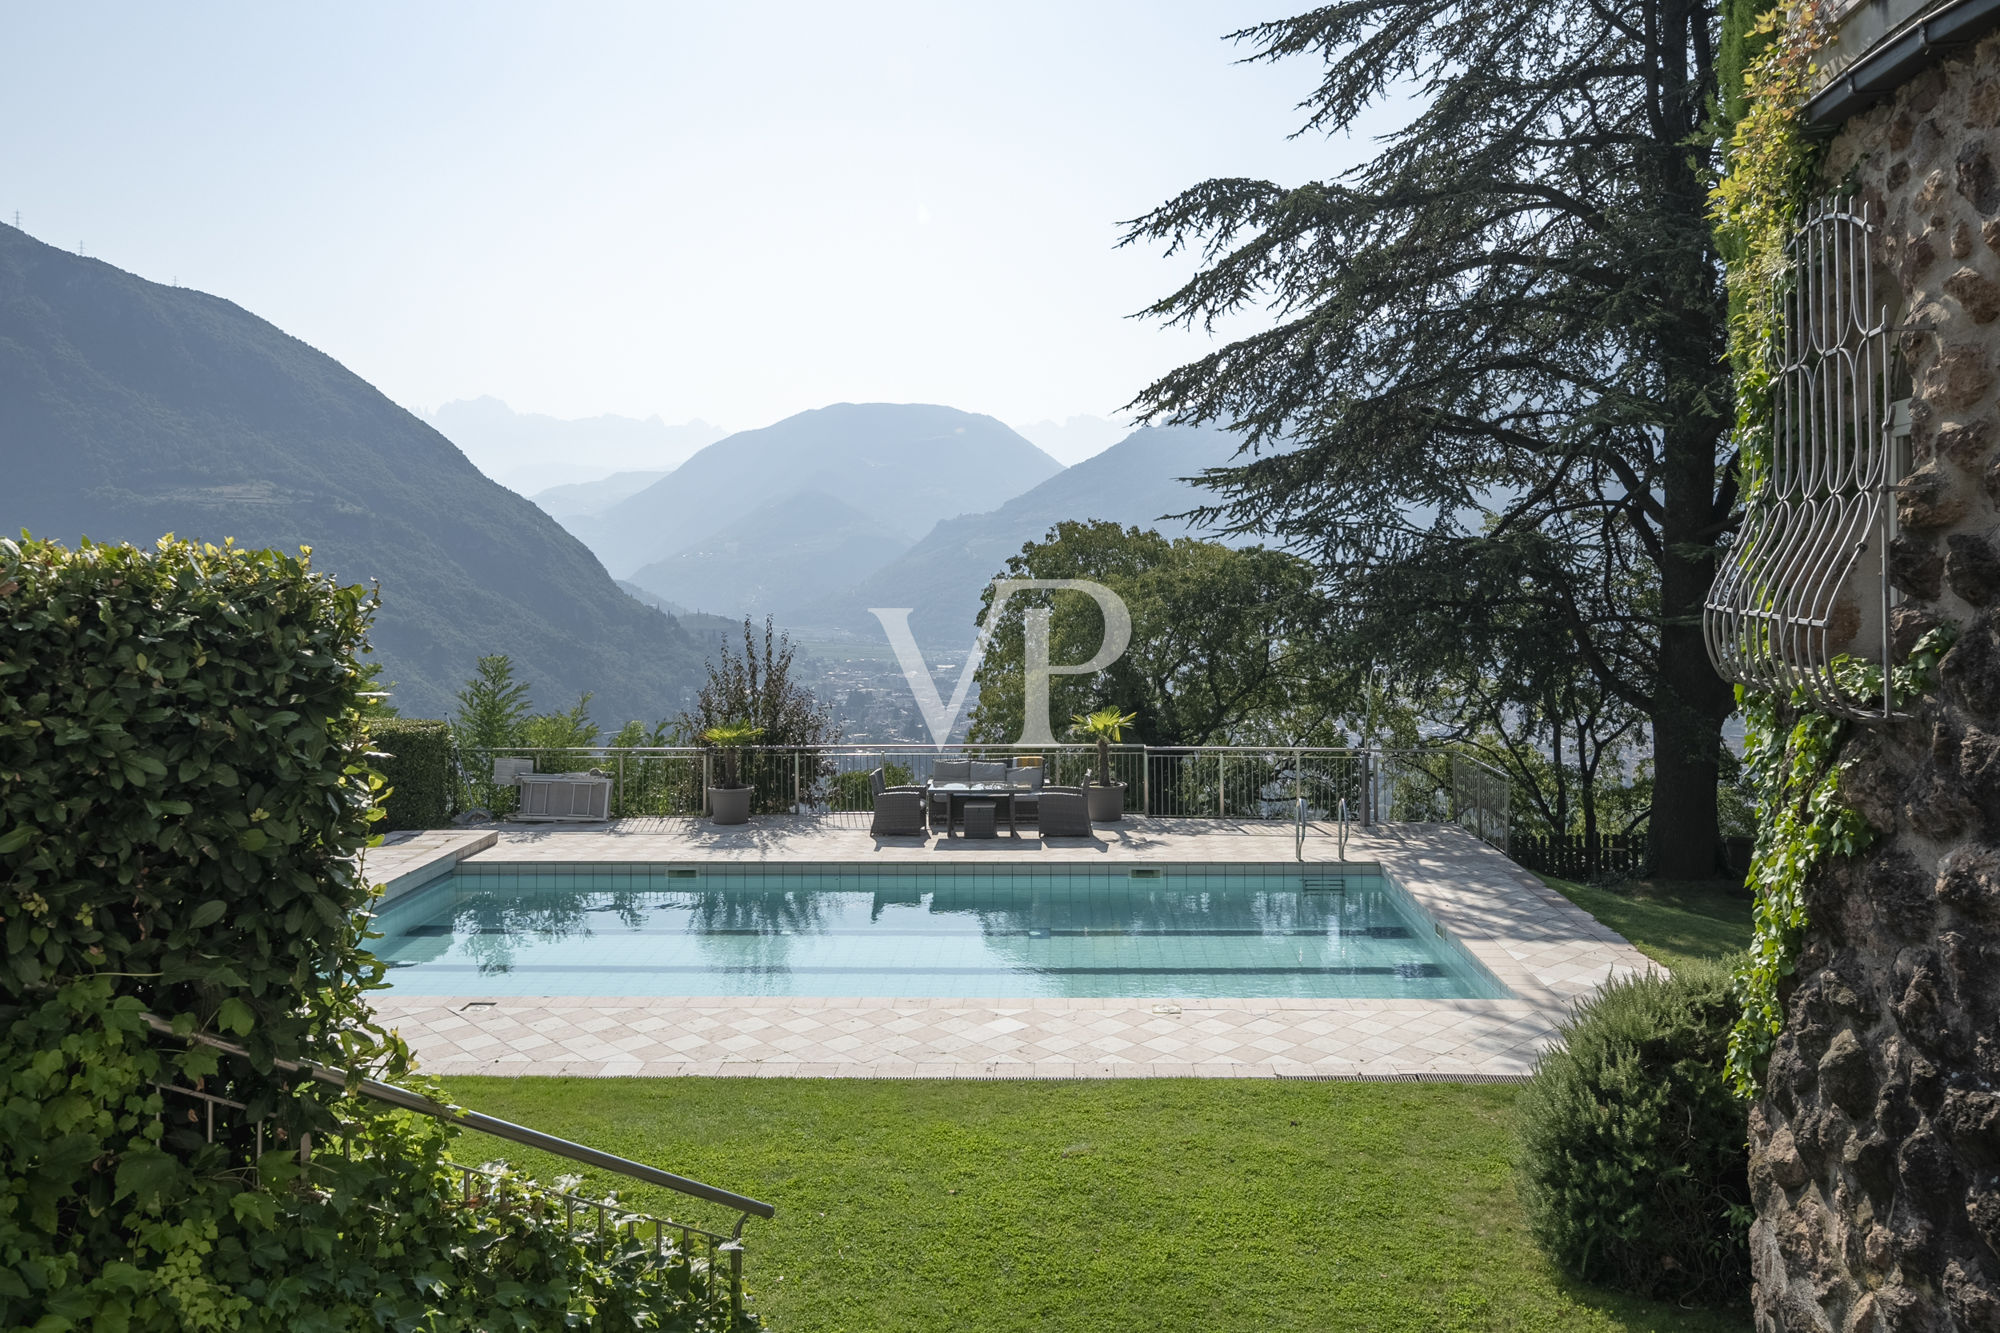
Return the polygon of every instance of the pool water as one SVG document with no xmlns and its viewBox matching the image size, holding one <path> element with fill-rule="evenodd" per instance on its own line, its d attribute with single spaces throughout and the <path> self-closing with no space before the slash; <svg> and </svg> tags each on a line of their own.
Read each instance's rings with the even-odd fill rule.
<svg viewBox="0 0 2000 1333">
<path fill-rule="evenodd" d="M 824 865 L 485 867 L 470 864 L 387 905 L 376 917 L 374 951 L 386 964 L 393 991 L 416 995 L 649 996 L 1316 998 L 1500 998 L 1509 992 L 1373 866 L 1181 866 L 1012 870 Z"/>
</svg>

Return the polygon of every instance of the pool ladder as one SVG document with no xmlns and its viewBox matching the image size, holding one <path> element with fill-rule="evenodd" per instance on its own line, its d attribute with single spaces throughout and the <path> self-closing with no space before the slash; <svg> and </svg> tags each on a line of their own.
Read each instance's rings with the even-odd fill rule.
<svg viewBox="0 0 2000 1333">
<path fill-rule="evenodd" d="M 1302 864 L 1305 860 L 1303 852 L 1308 824 L 1306 801 L 1302 796 L 1295 798 L 1295 859 Z M 1338 860 L 1344 864 L 1351 821 L 1347 801 L 1343 798 L 1338 802 L 1336 831 Z"/>
</svg>

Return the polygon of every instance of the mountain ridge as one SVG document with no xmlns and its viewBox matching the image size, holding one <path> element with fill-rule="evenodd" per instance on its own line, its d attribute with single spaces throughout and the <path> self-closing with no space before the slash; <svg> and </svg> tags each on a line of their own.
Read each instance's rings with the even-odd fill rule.
<svg viewBox="0 0 2000 1333">
<path fill-rule="evenodd" d="M 487 478 L 448 439 L 311 345 L 219 296 L 152 283 L 103 262 L 69 254 L 0 224 L 0 459 L 9 483 L 0 493 L 0 527 L 73 542 L 81 535 L 148 546 L 164 534 L 289 549 L 312 546 L 315 566 L 347 582 L 378 581 L 384 596 L 372 640 L 402 711 L 442 717 L 481 654 L 508 652 L 541 708 L 566 707 L 584 690 L 595 691 L 599 718 L 660 717 L 684 705 L 703 655 L 672 618 L 625 595 L 585 547 L 533 504 Z"/>
<path fill-rule="evenodd" d="M 1060 463 L 993 417 L 933 404 L 838 403 L 800 413 L 756 430 L 742 431 L 707 446 L 650 487 L 596 515 L 572 520 L 572 529 L 617 577 L 630 579 L 637 570 L 689 548 L 754 509 L 804 490 L 817 490 L 868 515 L 885 530 L 915 542 L 942 517 L 985 509 L 1062 471 Z"/>
</svg>

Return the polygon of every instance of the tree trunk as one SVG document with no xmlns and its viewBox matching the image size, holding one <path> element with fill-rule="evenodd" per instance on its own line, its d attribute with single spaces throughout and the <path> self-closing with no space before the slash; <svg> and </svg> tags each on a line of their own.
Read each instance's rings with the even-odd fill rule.
<svg viewBox="0 0 2000 1333">
<path fill-rule="evenodd" d="M 1730 710 L 1721 702 L 1734 697 L 1714 673 L 1698 629 L 1671 626 L 1661 633 L 1661 700 L 1654 714 L 1654 786 L 1649 831 L 1651 874 L 1664 879 L 1702 879 L 1717 873 L 1720 839 L 1717 802 L 1722 722 Z"/>
</svg>

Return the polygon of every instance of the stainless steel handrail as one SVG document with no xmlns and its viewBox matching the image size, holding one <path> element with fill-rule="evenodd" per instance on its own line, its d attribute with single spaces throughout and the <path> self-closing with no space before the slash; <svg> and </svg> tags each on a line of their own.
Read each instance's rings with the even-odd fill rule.
<svg viewBox="0 0 2000 1333">
<path fill-rule="evenodd" d="M 322 1081 L 404 1109 L 687 1195 L 733 1208 L 743 1214 L 769 1219 L 776 1215 L 773 1205 L 491 1116 L 443 1104 L 395 1085 L 367 1078 L 352 1080 L 342 1071 L 309 1061 L 274 1060 L 276 1067 L 307 1074 Z M 204 1033 L 177 1033 L 170 1022 L 148 1012 L 142 1017 L 155 1032 L 204 1045 L 247 1059 L 252 1057 L 245 1048 Z M 735 1233 L 739 1238 L 744 1218 L 738 1218 Z"/>
</svg>

